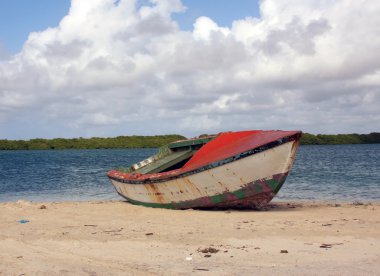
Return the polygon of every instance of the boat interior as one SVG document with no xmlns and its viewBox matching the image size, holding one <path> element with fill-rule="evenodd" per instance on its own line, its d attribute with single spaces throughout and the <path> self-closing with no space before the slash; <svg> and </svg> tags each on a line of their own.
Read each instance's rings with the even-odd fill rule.
<svg viewBox="0 0 380 276">
<path fill-rule="evenodd" d="M 159 149 L 158 153 L 140 162 L 129 167 L 126 172 L 130 173 L 134 172 L 143 174 L 147 174 L 160 173 L 178 169 L 184 166 L 201 147 L 207 143 L 215 138 L 217 136 L 209 136 L 205 137 L 174 142 L 170 144 Z"/>
</svg>

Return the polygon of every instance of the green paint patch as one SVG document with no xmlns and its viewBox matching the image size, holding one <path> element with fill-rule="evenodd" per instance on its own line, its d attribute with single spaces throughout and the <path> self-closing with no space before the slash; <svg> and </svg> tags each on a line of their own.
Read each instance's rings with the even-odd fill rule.
<svg viewBox="0 0 380 276">
<path fill-rule="evenodd" d="M 217 195 L 211 196 L 210 199 L 212 203 L 217 204 L 225 201 L 226 200 L 226 196 L 223 194 L 219 194 Z"/>
<path fill-rule="evenodd" d="M 234 195 L 239 199 L 241 199 L 245 198 L 245 193 L 243 189 L 238 189 L 240 190 L 237 190 L 231 193 Z"/>
<path fill-rule="evenodd" d="M 285 182 L 286 178 L 286 176 L 281 178 L 280 179 L 277 183 L 277 185 L 275 189 L 273 190 L 276 195 L 281 188 Z"/>
<path fill-rule="evenodd" d="M 262 192 L 263 188 L 262 188 L 261 184 L 255 184 L 255 186 L 254 186 L 257 193 Z"/>
<path fill-rule="evenodd" d="M 271 190 L 275 191 L 277 189 L 279 182 L 277 180 L 273 179 L 268 179 L 270 180 L 266 180 L 267 185 L 271 188 Z"/>
</svg>

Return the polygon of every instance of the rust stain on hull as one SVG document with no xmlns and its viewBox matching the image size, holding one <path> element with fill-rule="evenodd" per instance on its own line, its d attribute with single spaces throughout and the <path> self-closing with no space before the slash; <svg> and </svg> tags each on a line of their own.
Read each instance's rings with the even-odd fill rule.
<svg viewBox="0 0 380 276">
<path fill-rule="evenodd" d="M 163 193 L 158 189 L 157 185 L 153 184 L 144 184 L 144 186 L 146 189 L 151 201 L 154 202 L 164 203 Z"/>
</svg>

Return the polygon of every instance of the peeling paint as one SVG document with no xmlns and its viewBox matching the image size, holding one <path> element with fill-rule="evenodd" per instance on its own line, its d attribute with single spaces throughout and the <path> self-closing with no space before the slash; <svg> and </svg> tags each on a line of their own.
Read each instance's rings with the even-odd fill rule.
<svg viewBox="0 0 380 276">
<path fill-rule="evenodd" d="M 285 181 L 288 173 L 283 174 L 274 175 L 271 179 L 264 180 L 264 179 L 249 183 L 241 189 L 231 192 L 225 192 L 225 193 L 207 197 L 203 197 L 188 201 L 183 201 L 167 203 L 154 203 L 137 201 L 120 194 L 133 204 L 141 205 L 149 207 L 176 209 L 184 209 L 198 207 L 198 208 L 215 207 L 241 207 L 258 208 L 266 205 L 276 194 L 275 190 L 279 190 Z M 275 189 L 269 189 L 271 185 Z M 270 185 L 267 183 L 269 182 L 273 183 Z M 262 187 L 264 183 L 265 188 Z"/>
</svg>

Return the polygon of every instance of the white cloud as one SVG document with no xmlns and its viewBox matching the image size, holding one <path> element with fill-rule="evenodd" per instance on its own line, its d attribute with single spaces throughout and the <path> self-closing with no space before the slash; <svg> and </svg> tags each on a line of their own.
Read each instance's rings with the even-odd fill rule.
<svg viewBox="0 0 380 276">
<path fill-rule="evenodd" d="M 85 114 L 78 120 L 74 122 L 74 126 L 80 127 L 83 125 L 111 125 L 116 124 L 121 122 L 120 118 L 115 118 L 114 116 L 105 114 L 103 113 L 93 113 L 91 114 Z"/>
<path fill-rule="evenodd" d="M 181 131 L 185 131 L 189 129 L 193 129 L 194 131 L 201 132 L 205 132 L 208 134 L 210 134 L 206 132 L 211 129 L 215 129 L 221 126 L 221 122 L 220 117 L 218 117 L 214 115 L 193 115 L 184 118 L 180 120 L 180 123 L 178 127 Z"/>
<path fill-rule="evenodd" d="M 203 16 L 198 18 L 194 24 L 194 29 L 193 34 L 195 39 L 207 40 L 211 39 L 213 35 L 221 34 L 225 36 L 226 36 L 231 33 L 229 29 L 224 27 L 220 27 L 211 19 L 207 17 Z"/>
<path fill-rule="evenodd" d="M 30 34 L 20 53 L 6 59 L 0 59 L 0 138 L 29 138 L 43 135 L 49 137 L 138 134 L 179 133 L 191 136 L 204 132 L 245 129 L 300 129 L 315 133 L 362 132 L 379 131 L 380 77 L 380 3 L 376 1 L 317 1 L 293 0 L 284 2 L 271 0 L 261 1 L 261 18 L 237 18 L 230 28 L 218 26 L 212 19 L 204 16 L 196 19 L 193 32 L 180 30 L 178 23 L 171 20 L 171 14 L 185 9 L 179 0 L 154 0 L 142 6 L 131 0 L 72 0 L 71 9 L 57 27 Z M 35 124 L 34 128 L 24 127 Z"/>
</svg>

